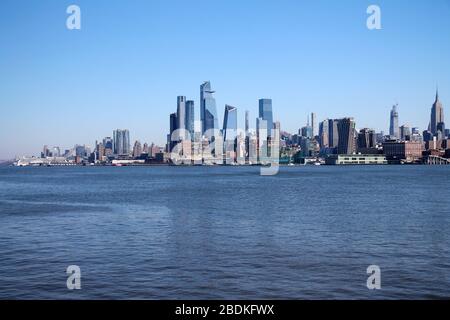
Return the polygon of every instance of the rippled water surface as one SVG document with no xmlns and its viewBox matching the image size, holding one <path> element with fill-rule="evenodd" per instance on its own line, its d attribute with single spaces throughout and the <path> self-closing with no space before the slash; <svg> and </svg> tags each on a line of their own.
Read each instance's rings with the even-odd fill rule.
<svg viewBox="0 0 450 320">
<path fill-rule="evenodd" d="M 364 167 L 284 167 L 275 177 L 261 177 L 257 167 L 146 167 L 0 168 L 0 298 L 27 299 L 106 299 L 256 299 L 415 298 L 450 298 L 450 166 L 371 166 Z M 66 287 L 66 268 L 70 265 L 80 265 L 82 276 L 82 290 L 69 291 Z M 371 291 L 366 288 L 367 267 L 374 264 L 380 266 L 382 274 L 382 291 Z"/>
</svg>

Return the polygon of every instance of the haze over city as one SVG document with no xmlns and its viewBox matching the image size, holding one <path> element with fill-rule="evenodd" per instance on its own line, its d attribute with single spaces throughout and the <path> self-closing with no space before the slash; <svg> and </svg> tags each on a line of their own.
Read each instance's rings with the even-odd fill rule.
<svg viewBox="0 0 450 320">
<path fill-rule="evenodd" d="M 339 3 L 332 1 L 281 1 L 276 2 L 238 1 L 193 2 L 133 1 L 133 6 L 126 2 L 93 1 L 76 1 L 82 12 L 82 29 L 69 31 L 65 26 L 67 3 L 51 1 L 3 1 L 0 13 L 0 39 L 2 46 L 0 53 L 0 137 L 0 159 L 10 159 L 18 155 L 38 155 L 44 145 L 70 148 L 77 144 L 94 145 L 95 140 L 111 135 L 115 128 L 130 128 L 132 141 L 139 140 L 164 145 L 169 128 L 168 114 L 176 107 L 176 96 L 183 95 L 195 101 L 197 120 L 199 116 L 199 84 L 208 79 L 215 85 L 219 122 L 222 118 L 225 103 L 238 107 L 238 127 L 244 127 L 244 110 L 249 110 L 253 126 L 257 113 L 259 97 L 273 99 L 274 120 L 280 120 L 282 130 L 295 133 L 306 124 L 307 116 L 314 111 L 319 122 L 326 118 L 354 117 L 358 128 L 366 127 L 388 132 L 390 109 L 398 102 L 399 123 L 426 130 L 437 85 L 443 106 L 450 106 L 450 64 L 446 62 L 450 56 L 450 22 L 447 18 L 450 12 L 450 1 L 440 0 L 432 3 L 421 1 L 411 7 L 407 1 L 377 1 L 382 13 L 382 30 L 367 30 L 366 25 L 368 0 Z"/>
</svg>

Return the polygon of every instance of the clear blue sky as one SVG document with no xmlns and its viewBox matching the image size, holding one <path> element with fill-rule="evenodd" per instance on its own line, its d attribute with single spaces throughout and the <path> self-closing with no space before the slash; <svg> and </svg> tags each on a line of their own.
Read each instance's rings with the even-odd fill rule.
<svg viewBox="0 0 450 320">
<path fill-rule="evenodd" d="M 185 95 L 199 106 L 199 85 L 205 80 L 210 80 L 215 91 L 221 124 L 225 103 L 239 107 L 239 126 L 243 126 L 244 109 L 250 110 L 252 119 L 257 116 L 257 98 L 273 98 L 274 118 L 281 121 L 282 129 L 293 132 L 305 124 L 308 112 L 316 112 L 318 119 L 354 116 L 358 128 L 369 127 L 387 131 L 390 107 L 399 102 L 400 123 L 423 128 L 427 126 L 437 83 L 447 117 L 450 111 L 450 0 L 382 1 L 347 0 L 343 1 L 255 0 L 174 0 L 103 0 L 41 1 L 1 0 L 0 9 L 0 160 L 16 156 L 38 154 L 44 144 L 69 148 L 76 144 L 93 145 L 95 140 L 111 135 L 114 128 L 129 128 L 133 140 L 163 144 L 168 130 L 170 113 L 176 111 L 176 95 Z M 369 4 L 378 4 L 382 11 L 382 30 L 372 32 L 366 28 L 366 10 Z M 82 13 L 82 31 L 66 30 L 66 7 L 71 4 L 80 5 Z"/>
</svg>

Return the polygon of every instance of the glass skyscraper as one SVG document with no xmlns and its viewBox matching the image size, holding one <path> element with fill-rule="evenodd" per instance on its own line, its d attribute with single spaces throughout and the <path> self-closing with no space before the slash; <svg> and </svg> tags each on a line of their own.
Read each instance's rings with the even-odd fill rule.
<svg viewBox="0 0 450 320">
<path fill-rule="evenodd" d="M 125 130 L 118 129 L 114 131 L 113 132 L 113 138 L 114 154 L 119 155 L 129 155 L 130 153 L 130 141 L 129 130 L 125 129 Z"/>
<path fill-rule="evenodd" d="M 394 105 L 391 111 L 390 116 L 390 133 L 389 133 L 391 137 L 394 137 L 398 139 L 400 138 L 399 131 L 399 126 L 398 122 L 399 114 L 398 116 L 397 106 L 399 105 Z"/>
<path fill-rule="evenodd" d="M 219 129 L 218 122 L 216 107 L 216 102 L 214 96 L 213 98 L 214 91 L 211 90 L 211 85 L 209 81 L 203 83 L 200 87 L 200 107 L 202 127 L 202 135 L 204 135 L 207 130 L 215 129 Z M 214 137 L 213 134 L 210 138 Z"/>
<path fill-rule="evenodd" d="M 186 101 L 185 121 L 185 129 L 189 131 L 190 135 L 190 139 L 193 140 L 194 138 L 194 124 L 195 120 L 194 105 L 194 101 L 190 100 Z"/>
<path fill-rule="evenodd" d="M 270 99 L 260 99 L 259 102 L 259 118 L 266 121 L 267 123 L 267 129 L 268 137 L 272 137 L 273 121 L 272 104 L 272 100 Z"/>
<path fill-rule="evenodd" d="M 226 105 L 225 108 L 224 120 L 223 125 L 223 135 L 224 141 L 233 141 L 236 139 L 237 129 L 237 108 L 232 106 Z"/>
</svg>

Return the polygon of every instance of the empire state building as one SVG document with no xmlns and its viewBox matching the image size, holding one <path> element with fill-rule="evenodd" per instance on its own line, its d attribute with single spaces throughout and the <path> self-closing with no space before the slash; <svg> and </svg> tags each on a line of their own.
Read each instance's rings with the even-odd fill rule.
<svg viewBox="0 0 450 320">
<path fill-rule="evenodd" d="M 442 103 L 439 100 L 438 89 L 436 92 L 436 98 L 431 110 L 430 130 L 433 135 L 436 135 L 441 127 L 442 126 L 444 125 L 444 116 Z"/>
</svg>

